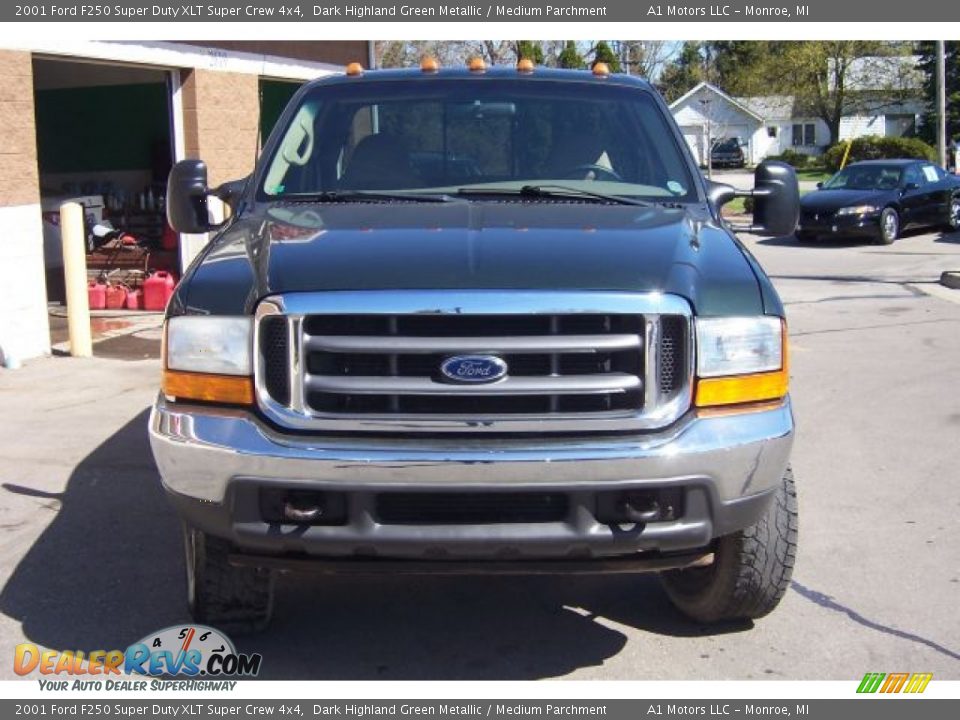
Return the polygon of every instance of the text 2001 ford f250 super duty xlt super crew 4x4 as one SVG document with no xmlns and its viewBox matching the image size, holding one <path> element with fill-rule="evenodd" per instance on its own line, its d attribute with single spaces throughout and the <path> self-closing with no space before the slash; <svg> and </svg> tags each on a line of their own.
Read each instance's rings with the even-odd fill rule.
<svg viewBox="0 0 960 720">
<path fill-rule="evenodd" d="M 776 606 L 788 585 L 796 551 L 796 496 L 788 462 L 793 435 L 783 306 L 766 275 L 720 217 L 720 206 L 738 194 L 731 187 L 704 181 L 662 99 L 648 83 L 627 76 L 523 67 L 438 70 L 428 63 L 422 70 L 364 72 L 355 66 L 344 75 L 309 83 L 291 101 L 249 179 L 210 190 L 203 162 L 184 160 L 170 173 L 168 218 L 181 233 L 216 232 L 184 276 L 166 312 L 163 386 L 150 420 L 151 445 L 166 489 L 184 521 L 189 600 L 194 619 L 234 630 L 261 627 L 270 615 L 274 573 L 285 570 L 400 572 L 661 572 L 667 594 L 681 611 L 701 622 L 762 617 Z M 754 231 L 785 235 L 795 229 L 798 210 L 797 178 L 785 164 L 764 163 L 756 171 Z M 224 199 L 234 211 L 222 228 L 210 226 L 207 201 L 212 194 Z"/>
</svg>

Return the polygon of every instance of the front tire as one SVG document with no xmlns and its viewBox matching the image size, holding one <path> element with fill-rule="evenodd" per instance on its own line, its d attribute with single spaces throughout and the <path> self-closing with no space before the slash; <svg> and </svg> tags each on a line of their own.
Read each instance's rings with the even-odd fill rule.
<svg viewBox="0 0 960 720">
<path fill-rule="evenodd" d="M 789 586 L 796 557 L 798 529 L 798 510 L 795 486 L 791 469 L 787 467 L 780 486 L 763 517 L 753 526 L 719 539 L 716 545 L 714 563 L 708 567 L 666 571 L 661 577 L 666 593 L 676 608 L 691 619 L 704 623 L 711 623 L 762 618 L 776 608 Z"/>
<path fill-rule="evenodd" d="M 895 209 L 888 207 L 882 211 L 880 219 L 880 227 L 878 239 L 881 244 L 887 245 L 891 244 L 899 237 L 900 229 L 900 217 Z"/>
<path fill-rule="evenodd" d="M 226 541 L 185 525 L 184 538 L 187 580 L 187 597 L 190 614 L 196 622 L 211 625 L 228 633 L 239 634 L 259 631 L 266 627 L 272 614 L 274 590 L 274 575 L 270 571 L 258 568 L 238 567 L 229 564 L 230 544 Z"/>
</svg>

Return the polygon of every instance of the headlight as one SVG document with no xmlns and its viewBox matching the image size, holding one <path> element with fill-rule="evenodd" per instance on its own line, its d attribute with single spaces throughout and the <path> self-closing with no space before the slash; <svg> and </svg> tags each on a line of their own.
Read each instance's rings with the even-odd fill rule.
<svg viewBox="0 0 960 720">
<path fill-rule="evenodd" d="M 754 317 L 700 318 L 696 322 L 697 356 L 697 381 L 696 406 L 701 407 L 747 403 L 779 399 L 787 395 L 788 381 L 786 334 L 783 320 L 777 317 L 760 316 Z"/>
<path fill-rule="evenodd" d="M 248 317 L 180 316 L 169 319 L 165 329 L 163 391 L 168 398 L 181 400 L 188 399 L 237 404 L 250 404 L 253 400 L 252 365 L 252 319 Z"/>
<path fill-rule="evenodd" d="M 752 373 L 779 369 L 782 364 L 782 324 L 780 318 L 764 317 L 701 318 L 696 320 L 697 340 L 697 377 L 711 377 Z"/>
<path fill-rule="evenodd" d="M 868 205 L 853 206 L 840 208 L 836 213 L 837 216 L 858 215 L 863 215 L 877 212 L 881 209 L 874 205 Z"/>
</svg>

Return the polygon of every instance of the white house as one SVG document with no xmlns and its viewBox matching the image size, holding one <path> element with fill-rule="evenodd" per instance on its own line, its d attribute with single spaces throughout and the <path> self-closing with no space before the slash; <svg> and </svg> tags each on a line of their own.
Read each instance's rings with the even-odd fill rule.
<svg viewBox="0 0 960 720">
<path fill-rule="evenodd" d="M 794 96 L 732 97 L 713 85 L 703 81 L 671 104 L 670 109 L 697 161 L 702 165 L 706 165 L 706 150 L 716 140 L 733 137 L 740 138 L 748 164 L 755 164 L 767 157 L 780 154 L 788 149 L 811 155 L 821 154 L 831 141 L 829 128 L 823 120 L 798 111 Z M 914 130 L 925 108 L 920 98 L 898 93 L 887 100 L 875 96 L 871 98 L 871 109 L 848 114 L 841 119 L 838 139 L 843 140 L 870 135 L 887 136 L 904 136 Z"/>
</svg>

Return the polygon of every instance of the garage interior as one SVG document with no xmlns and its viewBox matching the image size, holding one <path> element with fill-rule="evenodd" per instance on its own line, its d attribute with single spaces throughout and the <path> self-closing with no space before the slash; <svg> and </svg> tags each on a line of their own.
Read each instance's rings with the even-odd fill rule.
<svg viewBox="0 0 960 720">
<path fill-rule="evenodd" d="M 147 277 L 158 272 L 178 272 L 177 236 L 165 223 L 165 186 L 173 155 L 170 72 L 157 68 L 34 57 L 33 68 L 38 161 L 40 180 L 48 301 L 62 301 L 64 296 L 58 208 L 65 200 L 78 200 L 85 208 L 88 276 L 93 286 L 122 287 L 131 297 L 131 305 L 142 307 L 139 296 Z M 113 309 L 126 306 L 126 299 L 114 293 Z"/>
</svg>

